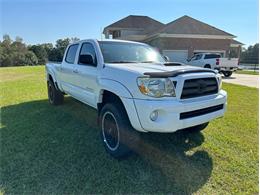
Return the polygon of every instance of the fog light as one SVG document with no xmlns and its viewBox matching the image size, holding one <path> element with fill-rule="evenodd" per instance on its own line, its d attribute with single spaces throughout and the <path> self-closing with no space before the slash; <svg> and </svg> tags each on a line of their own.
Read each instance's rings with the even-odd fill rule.
<svg viewBox="0 0 260 195">
<path fill-rule="evenodd" d="M 153 122 L 154 121 L 158 118 L 158 111 L 154 110 L 156 111 L 154 111 L 150 114 L 150 118 Z"/>
</svg>

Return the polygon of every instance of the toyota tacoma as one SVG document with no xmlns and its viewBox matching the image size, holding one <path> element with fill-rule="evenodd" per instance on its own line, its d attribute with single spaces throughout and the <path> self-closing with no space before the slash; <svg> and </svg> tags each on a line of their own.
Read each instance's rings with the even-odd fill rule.
<svg viewBox="0 0 260 195">
<path fill-rule="evenodd" d="M 89 39 L 70 44 L 67 48 L 61 63 L 46 63 L 46 73 L 49 102 L 54 105 L 59 105 L 63 103 L 64 95 L 67 94 L 80 101 L 96 109 L 98 113 L 98 124 L 100 128 L 101 139 L 104 144 L 106 151 L 116 158 L 120 158 L 125 156 L 135 149 L 140 141 L 140 132 L 156 132 L 167 133 L 182 130 L 199 131 L 204 129 L 211 120 L 223 116 L 226 109 L 227 93 L 221 89 L 221 76 L 214 70 L 202 68 L 169 62 L 156 50 L 147 44 L 129 41 L 113 40 L 101 40 Z"/>
</svg>

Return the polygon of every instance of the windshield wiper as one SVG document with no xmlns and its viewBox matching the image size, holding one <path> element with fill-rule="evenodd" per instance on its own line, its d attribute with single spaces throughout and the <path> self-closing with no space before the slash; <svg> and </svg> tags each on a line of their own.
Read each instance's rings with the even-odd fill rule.
<svg viewBox="0 0 260 195">
<path fill-rule="evenodd" d="M 106 62 L 109 63 L 138 63 L 135 61 L 112 61 L 110 62 Z"/>
</svg>

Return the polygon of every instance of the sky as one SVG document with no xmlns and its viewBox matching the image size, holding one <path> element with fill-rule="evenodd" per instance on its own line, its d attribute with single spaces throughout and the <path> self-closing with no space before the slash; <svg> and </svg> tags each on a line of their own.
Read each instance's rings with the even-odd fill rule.
<svg viewBox="0 0 260 195">
<path fill-rule="evenodd" d="M 58 38 L 77 37 L 81 39 L 94 38 L 100 39 L 103 28 L 112 23 L 129 15 L 145 15 L 153 18 L 161 22 L 166 23 L 170 22 L 184 15 L 187 15 L 235 35 L 237 40 L 245 44 L 246 47 L 257 42 L 259 37 L 258 12 L 258 0 L 164 0 L 78 0 L 0 0 L 0 31 L 1 41 L 4 34 L 9 34 L 13 40 L 17 36 L 21 36 L 26 44 L 37 44 L 49 42 L 54 43 Z"/>
</svg>

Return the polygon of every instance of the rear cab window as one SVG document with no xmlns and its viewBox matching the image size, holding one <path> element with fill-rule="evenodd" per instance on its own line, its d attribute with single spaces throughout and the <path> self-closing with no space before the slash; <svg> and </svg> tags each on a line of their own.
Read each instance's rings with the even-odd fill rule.
<svg viewBox="0 0 260 195">
<path fill-rule="evenodd" d="M 77 51 L 79 44 L 74 44 L 70 46 L 69 47 L 67 51 L 65 60 L 67 63 L 74 64 L 74 63 L 76 56 Z"/>
<path fill-rule="evenodd" d="M 210 59 L 221 58 L 221 55 L 219 54 L 206 54 L 204 58 L 205 59 Z"/>
</svg>

